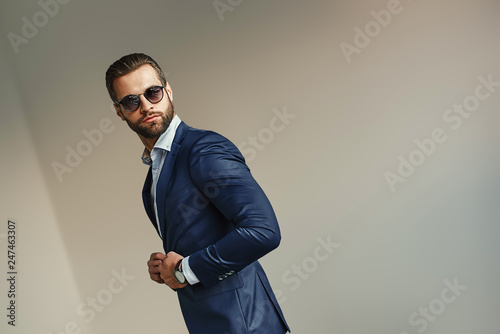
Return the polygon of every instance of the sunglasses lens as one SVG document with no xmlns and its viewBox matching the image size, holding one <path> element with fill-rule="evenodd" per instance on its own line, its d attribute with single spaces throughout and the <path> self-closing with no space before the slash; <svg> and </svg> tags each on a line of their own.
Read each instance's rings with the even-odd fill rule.
<svg viewBox="0 0 500 334">
<path fill-rule="evenodd" d="M 163 87 L 159 86 L 153 86 L 155 87 L 148 88 L 145 93 L 145 97 L 148 98 L 146 99 L 152 103 L 157 103 L 161 101 L 163 97 Z"/>
<path fill-rule="evenodd" d="M 134 111 L 138 108 L 140 104 L 140 100 L 139 96 L 135 95 L 129 95 L 125 97 L 124 97 L 121 102 L 122 106 L 128 111 Z"/>
<path fill-rule="evenodd" d="M 123 107 L 126 111 L 132 112 L 138 109 L 141 103 L 139 95 L 127 95 L 119 102 Z M 145 98 L 151 103 L 157 103 L 161 101 L 163 97 L 163 88 L 165 87 L 159 86 L 154 86 L 147 89 L 144 93 Z"/>
</svg>

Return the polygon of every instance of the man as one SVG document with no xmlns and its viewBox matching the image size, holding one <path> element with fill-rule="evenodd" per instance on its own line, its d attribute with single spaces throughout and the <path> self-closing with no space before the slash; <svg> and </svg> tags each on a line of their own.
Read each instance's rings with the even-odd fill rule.
<svg viewBox="0 0 500 334">
<path fill-rule="evenodd" d="M 143 201 L 147 213 L 163 242 L 164 252 L 152 253 L 148 262 L 149 274 L 153 281 L 167 285 L 177 292 L 183 316 L 191 334 L 238 334 L 242 333 L 275 334 L 290 331 L 264 272 L 257 260 L 278 246 L 281 238 L 277 221 L 271 205 L 264 193 L 252 176 L 240 152 L 229 140 L 214 132 L 195 129 L 188 126 L 175 114 L 171 88 L 158 64 L 149 56 L 142 54 L 130 54 L 113 63 L 106 72 L 106 85 L 118 115 L 138 135 L 145 147 L 142 157 L 143 162 L 150 166 L 143 190 Z"/>
</svg>

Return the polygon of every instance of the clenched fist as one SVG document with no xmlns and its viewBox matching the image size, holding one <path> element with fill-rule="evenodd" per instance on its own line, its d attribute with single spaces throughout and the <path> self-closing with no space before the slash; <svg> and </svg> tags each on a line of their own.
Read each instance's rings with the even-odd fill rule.
<svg viewBox="0 0 500 334">
<path fill-rule="evenodd" d="M 184 257 L 172 251 L 170 251 L 163 260 L 159 267 L 160 277 L 166 285 L 173 289 L 179 289 L 185 287 L 188 283 L 181 284 L 175 279 L 174 275 L 174 271 L 175 267 L 179 261 Z"/>
<path fill-rule="evenodd" d="M 158 283 L 163 284 L 165 283 L 163 279 L 161 278 L 160 273 L 159 267 L 162 262 L 166 257 L 166 255 L 162 253 L 158 252 L 156 253 L 152 253 L 148 262 L 147 261 L 149 275 L 152 280 Z"/>
</svg>

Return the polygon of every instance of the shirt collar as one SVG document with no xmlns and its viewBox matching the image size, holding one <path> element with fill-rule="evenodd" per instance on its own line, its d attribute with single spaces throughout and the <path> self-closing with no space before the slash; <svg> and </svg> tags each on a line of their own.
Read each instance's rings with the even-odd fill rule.
<svg viewBox="0 0 500 334">
<path fill-rule="evenodd" d="M 158 149 L 168 151 L 170 151 L 177 128 L 181 122 L 181 119 L 176 115 L 175 115 L 166 131 L 162 134 L 160 136 L 154 145 L 153 150 Z M 152 164 L 151 153 L 145 147 L 141 157 L 144 164 L 151 166 Z"/>
</svg>

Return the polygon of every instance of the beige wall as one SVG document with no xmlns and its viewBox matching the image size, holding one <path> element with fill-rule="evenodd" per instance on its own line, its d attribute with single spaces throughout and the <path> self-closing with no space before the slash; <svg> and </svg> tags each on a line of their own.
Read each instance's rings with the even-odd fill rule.
<svg viewBox="0 0 500 334">
<path fill-rule="evenodd" d="M 11 58 L 2 49 L 0 67 L 2 102 L 2 119 L 0 123 L 1 151 L 2 161 L 0 209 L 2 219 L 0 230 L 0 243 L 2 258 L 2 281 L 1 285 L 2 319 L 0 326 L 2 333 L 48 333 L 61 325 L 65 326 L 74 316 L 75 308 L 82 300 L 75 275 L 71 268 L 71 255 L 64 242 L 65 236 L 61 232 L 57 214 L 58 206 L 52 200 L 49 192 L 50 184 L 43 175 L 43 168 L 37 154 L 37 146 L 33 140 L 19 88 L 14 84 L 15 78 L 5 59 Z M 6 310 L 10 305 L 8 295 L 15 293 L 17 319 L 15 328 L 6 323 L 12 319 L 5 317 L 11 312 Z M 17 272 L 14 289 L 6 282 L 11 275 L 6 272 Z M 8 268 L 8 250 L 15 253 L 13 270 Z M 8 220 L 15 222 L 15 235 L 7 234 Z M 14 247 L 8 249 L 9 241 L 15 241 Z M 8 240 L 7 235 L 16 237 Z"/>
<path fill-rule="evenodd" d="M 262 260 L 294 333 L 442 333 L 499 332 L 497 317 L 500 308 L 498 255 L 499 138 L 497 130 L 500 87 L 484 87 L 484 80 L 500 81 L 498 35 L 498 3 L 493 1 L 315 1 L 209 1 L 205 2 L 151 1 L 73 1 L 45 8 L 51 15 L 44 15 L 40 2 L 11 0 L 0 3 L 2 62 L 2 112 L 2 220 L 13 217 L 20 221 L 21 273 L 19 323 L 40 333 L 59 333 L 70 320 L 84 333 L 186 332 L 175 295 L 169 289 L 149 282 L 145 262 L 151 252 L 161 250 L 161 244 L 143 210 L 140 192 L 147 169 L 138 159 L 143 148 L 135 135 L 114 115 L 104 84 L 104 73 L 111 62 L 129 52 L 147 52 L 162 65 L 174 92 L 174 102 L 178 115 L 191 126 L 215 130 L 230 138 L 243 151 L 254 174 L 274 205 L 283 232 L 282 246 Z M 66 165 L 67 148 L 89 153 L 58 178 L 53 168 L 54 162 Z M 9 33 L 24 34 L 33 35 L 14 48 L 9 40 Z M 101 133 L 89 147 L 84 132 Z M 225 3 L 231 9 L 218 14 L 213 3 Z M 472 112 L 453 112 L 454 104 L 465 104 Z M 36 32 L 24 27 L 24 18 L 39 25 Z M 128 277 L 122 285 L 114 278 L 122 270 Z M 94 298 L 99 301 L 94 312 L 87 303 Z M 400 159 L 413 161 L 414 167 L 403 166 Z M 369 29 L 367 37 L 359 37 L 359 30 Z M 392 187 L 385 178 L 389 171 L 394 182 Z M 252 137 L 258 138 L 257 148 L 251 145 Z M 290 115 L 284 122 L 275 115 Z M 456 280 L 459 290 L 449 290 Z"/>
</svg>

